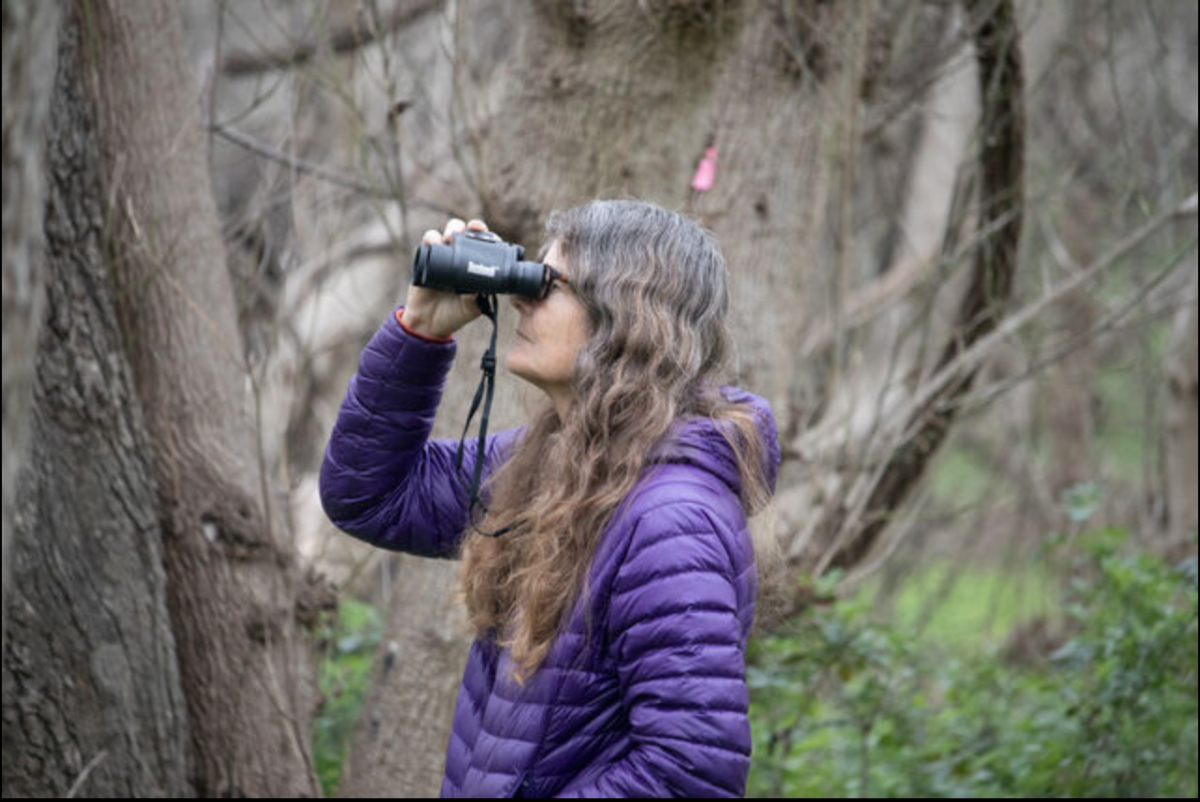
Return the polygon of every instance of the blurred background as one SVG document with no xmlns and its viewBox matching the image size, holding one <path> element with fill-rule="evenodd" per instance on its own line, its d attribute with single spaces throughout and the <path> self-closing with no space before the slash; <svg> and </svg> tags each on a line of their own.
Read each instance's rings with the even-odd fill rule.
<svg viewBox="0 0 1200 802">
<path fill-rule="evenodd" d="M 422 231 L 473 217 L 535 253 L 547 213 L 598 197 L 642 197 L 693 217 L 716 234 L 728 263 L 737 383 L 767 398 L 776 414 L 783 457 L 770 529 L 786 556 L 787 602 L 762 614 L 747 661 L 755 749 L 748 796 L 1197 796 L 1197 5 L 1186 2 L 950 0 L 398 0 L 37 3 L 4 0 L 4 795 L 434 795 L 470 637 L 453 594 L 455 565 L 376 549 L 333 529 L 317 499 L 317 469 L 362 346 L 405 296 Z M 491 332 L 486 320 L 463 331 L 433 435 L 460 438 Z M 489 432 L 523 424 L 539 392 L 499 369 Z M 513 340 L 517 315 L 501 304 L 498 353 Z"/>
</svg>

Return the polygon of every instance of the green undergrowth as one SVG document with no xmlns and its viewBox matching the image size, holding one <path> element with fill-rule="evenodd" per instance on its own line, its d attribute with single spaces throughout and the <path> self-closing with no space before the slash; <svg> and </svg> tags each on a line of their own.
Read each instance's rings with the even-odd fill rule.
<svg viewBox="0 0 1200 802">
<path fill-rule="evenodd" d="M 773 637 L 752 641 L 748 657 L 753 753 L 748 796 L 810 797 L 1107 796 L 1197 796 L 1197 574 L 1195 557 L 1174 564 L 1142 551 L 1126 530 L 1100 528 L 1049 539 L 1036 564 L 1013 572 L 937 563 L 904 581 L 887 616 L 881 616 L 871 586 L 833 604 L 815 605 Z M 817 582 L 818 593 L 831 594 L 840 578 L 835 572 Z M 946 577 L 958 573 L 947 591 Z"/>
</svg>

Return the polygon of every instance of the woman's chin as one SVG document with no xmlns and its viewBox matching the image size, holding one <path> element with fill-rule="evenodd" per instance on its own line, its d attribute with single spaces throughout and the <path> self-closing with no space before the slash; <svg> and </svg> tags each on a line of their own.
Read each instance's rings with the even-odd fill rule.
<svg viewBox="0 0 1200 802">
<path fill-rule="evenodd" d="M 505 367 L 513 374 L 520 376 L 524 373 L 525 362 L 523 357 L 519 352 L 519 345 L 508 350 L 505 355 Z"/>
</svg>

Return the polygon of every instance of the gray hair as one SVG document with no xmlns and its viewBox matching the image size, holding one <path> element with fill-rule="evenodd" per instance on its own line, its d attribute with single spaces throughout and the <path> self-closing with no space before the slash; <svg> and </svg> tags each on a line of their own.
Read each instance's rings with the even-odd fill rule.
<svg viewBox="0 0 1200 802">
<path fill-rule="evenodd" d="M 629 362 L 634 369 L 655 368 L 650 374 L 661 387 L 664 383 L 677 391 L 674 401 L 685 407 L 699 384 L 716 382 L 727 370 L 731 342 L 726 320 L 729 306 L 726 265 L 714 234 L 686 216 L 645 200 L 594 200 L 571 209 L 551 212 L 546 221 L 546 243 L 556 240 L 563 255 L 571 264 L 572 287 L 587 310 L 592 336 L 578 366 L 582 374 Z"/>
<path fill-rule="evenodd" d="M 572 289 L 587 311 L 589 336 L 572 365 L 572 403 L 562 420 L 550 405 L 534 418 L 511 457 L 491 476 L 493 499 L 479 529 L 494 530 L 513 525 L 516 530 L 500 540 L 467 529 L 463 542 L 459 589 L 477 637 L 500 632 L 498 644 L 512 648 L 513 679 L 522 684 L 544 660 L 574 599 L 588 593 L 588 569 L 599 537 L 650 461 L 650 452 L 676 419 L 689 414 L 732 422 L 735 436 L 731 441 L 743 481 L 741 502 L 749 518 L 771 495 L 763 469 L 765 451 L 753 408 L 724 398 L 716 381 L 728 354 L 726 267 L 714 236 L 694 221 L 649 202 L 630 200 L 596 200 L 548 215 L 546 248 L 555 241 L 568 264 Z M 761 550 L 755 542 L 759 598 L 770 568 L 780 564 L 777 556 Z M 590 606 L 585 607 L 585 625 L 590 630 Z"/>
</svg>

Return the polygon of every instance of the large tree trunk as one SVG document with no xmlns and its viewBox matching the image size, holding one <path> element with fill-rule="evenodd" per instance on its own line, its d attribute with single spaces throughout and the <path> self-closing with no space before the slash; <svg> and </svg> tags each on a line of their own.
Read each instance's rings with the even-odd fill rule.
<svg viewBox="0 0 1200 802">
<path fill-rule="evenodd" d="M 401 562 L 402 587 L 396 592 L 427 609 L 420 612 L 392 605 L 392 615 L 348 756 L 343 766 L 338 796 L 345 799 L 390 797 L 417 798 L 437 796 L 440 791 L 446 742 L 449 737 L 453 706 L 466 662 L 466 617 L 460 605 L 450 604 L 456 575 L 431 561 L 405 555 Z"/>
<path fill-rule="evenodd" d="M 18 556 L 22 574 L 5 661 L 5 790 L 64 794 L 74 782 L 94 793 L 313 796 L 320 792 L 309 752 L 309 720 L 317 697 L 308 627 L 325 601 L 316 582 L 303 578 L 258 449 L 256 414 L 208 178 L 205 142 L 174 3 L 122 1 L 75 4 L 55 101 L 56 193 L 48 231 L 59 261 L 40 364 L 35 461 L 22 488 L 21 509 L 29 509 L 28 534 Z"/>
<path fill-rule="evenodd" d="M 766 361 L 780 342 L 798 342 L 804 323 L 826 310 L 833 285 L 831 271 L 818 268 L 831 162 L 857 134 L 846 128 L 834 133 L 829 117 L 861 97 L 873 4 L 765 3 L 728 4 L 678 3 L 630 12 L 623 3 L 572 4 L 522 3 L 521 17 L 512 22 L 519 36 L 496 116 L 481 149 L 478 170 L 486 220 L 523 241 L 538 242 L 547 211 L 618 192 L 688 211 L 717 233 L 731 272 L 738 276 L 731 304 L 731 324 L 739 333 L 740 379 L 770 400 L 781 414 L 790 407 L 788 393 L 801 366 L 796 361 Z M 689 181 L 708 144 L 719 147 L 714 189 L 693 197 Z M 533 156 L 522 142 L 540 143 Z"/>
<path fill-rule="evenodd" d="M 3 0 L 3 68 L 3 359 L 2 578 L 0 606 L 4 611 L 3 633 L 7 633 L 7 596 L 11 570 L 12 519 L 17 471 L 27 442 L 28 421 L 33 385 L 33 364 L 41 314 L 42 276 L 41 236 L 45 181 L 42 154 L 43 131 L 53 82 L 56 38 L 60 12 L 57 0 L 33 3 L 16 0 Z"/>
<path fill-rule="evenodd" d="M 49 201 L 46 219 L 48 317 L 39 341 L 30 455 L 20 474 L 15 580 L 3 664 L 3 796 L 61 796 L 69 793 L 106 797 L 191 796 L 189 730 L 166 599 L 158 505 L 150 458 L 152 450 L 123 349 L 103 262 L 104 202 L 95 150 L 91 106 L 83 96 L 85 63 L 76 24 L 64 26 L 49 140 Z"/>
<path fill-rule="evenodd" d="M 310 643 L 297 616 L 312 624 L 311 609 L 287 528 L 261 459 L 252 381 L 247 372 L 209 178 L 196 87 L 186 57 L 175 4 L 124 0 L 80 6 L 90 69 L 88 87 L 95 104 L 104 196 L 114 200 L 106 210 L 111 277 L 118 315 L 149 432 L 161 514 L 170 607 L 195 748 L 197 791 L 206 796 L 314 796 L 319 789 L 310 755 L 309 722 L 316 696 Z"/>
</svg>

